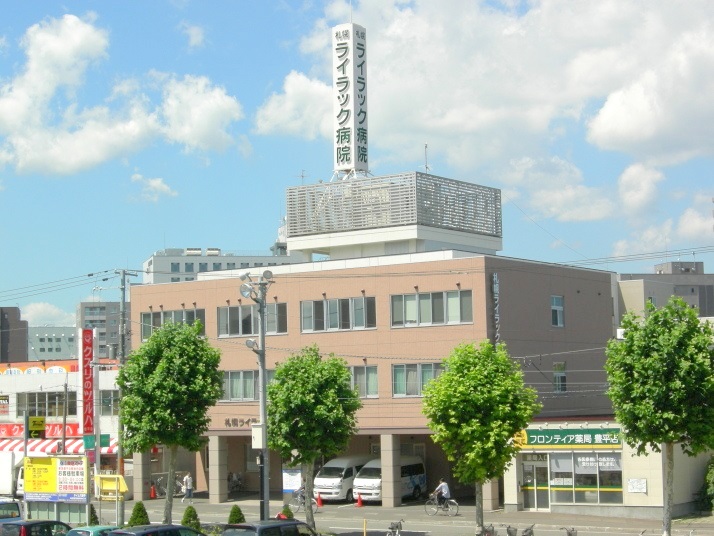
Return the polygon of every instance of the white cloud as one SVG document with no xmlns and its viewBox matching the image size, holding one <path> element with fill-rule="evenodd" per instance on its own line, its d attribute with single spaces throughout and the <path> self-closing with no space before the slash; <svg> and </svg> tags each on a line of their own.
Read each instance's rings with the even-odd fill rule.
<svg viewBox="0 0 714 536">
<path fill-rule="evenodd" d="M 40 326 L 76 326 L 76 317 L 75 313 L 66 312 L 54 305 L 44 302 L 26 304 L 22 308 L 22 318 L 28 322 L 28 325 L 33 327 Z"/>
<path fill-rule="evenodd" d="M 163 197 L 175 197 L 179 194 L 170 188 L 164 181 L 162 178 L 147 178 L 142 176 L 141 174 L 136 173 L 131 176 L 132 182 L 137 182 L 142 186 L 141 193 L 141 199 L 145 201 L 156 203 Z"/>
<path fill-rule="evenodd" d="M 197 25 L 193 25 L 188 23 L 184 21 L 179 26 L 180 30 L 187 36 L 188 40 L 188 44 L 190 49 L 202 47 L 204 44 L 205 37 L 203 28 Z"/>
<path fill-rule="evenodd" d="M 600 220 L 610 216 L 613 212 L 613 204 L 604 192 L 596 188 L 585 186 L 581 172 L 575 165 L 556 157 L 548 159 L 540 159 L 524 158 L 512 161 L 510 169 L 502 176 L 510 188 L 518 188 L 527 199 L 529 213 L 565 222 L 572 221 L 587 221 Z"/>
<path fill-rule="evenodd" d="M 637 213 L 650 207 L 656 198 L 657 190 L 656 185 L 664 179 L 664 175 L 659 170 L 640 164 L 635 164 L 628 167 L 620 176 L 618 182 L 620 201 L 624 208 L 629 213 Z"/>
<path fill-rule="evenodd" d="M 332 99 L 332 91 L 331 86 L 317 80 L 311 79 L 304 75 L 293 71 L 285 77 L 282 94 L 273 94 L 258 110 L 256 118 L 256 131 L 261 134 L 289 134 L 311 140 L 319 136 L 329 137 L 332 124 L 330 115 Z"/>
<path fill-rule="evenodd" d="M 649 253 L 655 251 L 666 251 L 671 244 L 673 233 L 673 225 L 672 220 L 668 220 L 658 225 L 654 225 L 632 233 L 630 239 L 623 239 L 616 242 L 613 247 L 613 256 L 619 257 L 644 253 Z"/>
<path fill-rule="evenodd" d="M 680 217 L 677 224 L 677 232 L 678 236 L 684 239 L 688 239 L 697 241 L 706 236 L 714 237 L 714 218 L 712 218 L 711 212 L 704 212 L 698 211 L 693 208 L 687 208 Z"/>
<path fill-rule="evenodd" d="M 164 135 L 170 140 L 181 143 L 188 149 L 215 150 L 223 150 L 234 142 L 227 130 L 231 123 L 243 118 L 243 112 L 240 103 L 226 92 L 224 88 L 212 85 L 207 77 L 186 75 L 182 80 L 170 79 L 164 87 L 164 99 L 161 111 L 165 122 Z"/>
<path fill-rule="evenodd" d="M 144 93 L 140 79 L 130 78 L 115 83 L 103 106 L 80 107 L 75 93 L 83 87 L 90 65 L 106 58 L 109 44 L 107 32 L 95 26 L 93 14 L 82 20 L 72 14 L 59 18 L 46 20 L 29 28 L 22 39 L 27 61 L 19 74 L 0 85 L 0 167 L 11 166 L 19 173 L 69 174 L 88 169 L 114 158 L 120 158 L 140 150 L 158 138 L 180 143 L 188 150 L 221 150 L 234 143 L 229 127 L 244 116 L 237 100 L 205 77 L 186 76 L 182 80 L 169 73 L 149 73 L 150 83 L 162 90 L 163 101 L 157 105 Z"/>
</svg>

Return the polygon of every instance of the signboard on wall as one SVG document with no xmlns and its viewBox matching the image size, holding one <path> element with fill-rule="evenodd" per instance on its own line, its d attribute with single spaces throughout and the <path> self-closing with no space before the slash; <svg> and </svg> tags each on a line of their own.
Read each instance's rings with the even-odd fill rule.
<svg viewBox="0 0 714 536">
<path fill-rule="evenodd" d="M 520 433 L 516 438 L 522 450 L 558 450 L 563 449 L 572 450 L 585 449 L 589 450 L 600 449 L 622 449 L 622 443 L 621 430 L 617 428 L 593 429 L 528 429 Z"/>
<path fill-rule="evenodd" d="M 24 486 L 25 500 L 30 501 L 79 503 L 84 504 L 88 503 L 88 478 L 89 474 L 87 462 L 87 458 L 83 456 L 61 456 L 57 457 L 24 457 Z"/>
<path fill-rule="evenodd" d="M 81 336 L 82 345 L 81 360 L 82 386 L 83 408 L 82 421 L 84 434 L 94 434 L 94 376 L 92 364 L 94 355 L 93 350 L 93 329 L 81 329 Z"/>
</svg>

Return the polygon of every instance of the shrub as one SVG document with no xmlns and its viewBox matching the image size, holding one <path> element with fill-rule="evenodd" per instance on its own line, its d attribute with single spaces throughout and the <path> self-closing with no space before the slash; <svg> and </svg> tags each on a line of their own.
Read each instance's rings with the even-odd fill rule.
<svg viewBox="0 0 714 536">
<path fill-rule="evenodd" d="M 145 507 L 142 501 L 138 501 L 134 505 L 131 516 L 128 522 L 128 526 L 135 526 L 151 524 Z"/>
<path fill-rule="evenodd" d="M 714 503 L 714 457 L 712 457 L 707 464 L 705 474 L 704 482 L 697 496 L 697 500 L 698 506 L 701 511 L 707 511 L 711 510 Z"/>
<path fill-rule="evenodd" d="M 188 527 L 192 528 L 200 532 L 202 530 L 199 518 L 196 509 L 192 506 L 188 506 L 184 512 L 181 524 Z"/>
<path fill-rule="evenodd" d="M 98 525 L 100 524 L 95 508 L 93 504 L 90 504 L 90 514 L 89 525 Z"/>
<path fill-rule="evenodd" d="M 231 524 L 242 523 L 246 521 L 245 517 L 241 509 L 238 505 L 233 505 L 231 509 L 229 514 L 228 523 Z"/>
</svg>

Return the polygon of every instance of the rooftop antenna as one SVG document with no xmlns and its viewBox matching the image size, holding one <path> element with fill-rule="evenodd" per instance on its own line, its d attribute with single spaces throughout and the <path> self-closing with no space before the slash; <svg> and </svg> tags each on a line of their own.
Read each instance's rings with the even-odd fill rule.
<svg viewBox="0 0 714 536">
<path fill-rule="evenodd" d="M 428 173 L 429 173 L 430 169 L 428 165 L 428 144 L 426 143 L 424 144 L 425 162 L 425 172 Z"/>
<path fill-rule="evenodd" d="M 307 176 L 305 170 L 301 170 L 300 177 L 301 181 L 301 185 L 304 185 L 304 180 L 306 177 Z"/>
</svg>

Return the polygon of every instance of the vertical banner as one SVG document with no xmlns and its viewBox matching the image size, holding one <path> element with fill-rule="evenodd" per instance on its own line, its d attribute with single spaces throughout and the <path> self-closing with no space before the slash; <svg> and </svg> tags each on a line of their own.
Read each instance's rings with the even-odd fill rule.
<svg viewBox="0 0 714 536">
<path fill-rule="evenodd" d="M 81 354 L 82 358 L 81 368 L 82 374 L 83 412 L 82 420 L 83 424 L 83 434 L 94 434 L 94 381 L 92 365 L 94 355 L 93 352 L 93 329 L 82 329 L 82 350 Z"/>
<path fill-rule="evenodd" d="M 364 27 L 350 23 L 333 27 L 333 56 L 334 166 L 335 171 L 368 171 L 367 130 L 367 65 L 366 32 Z"/>
</svg>

